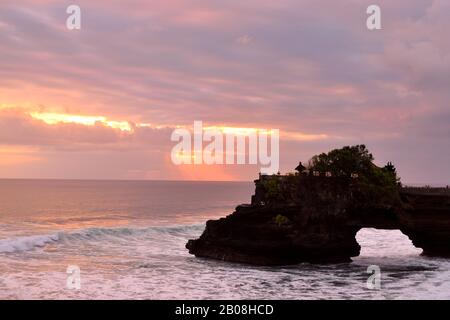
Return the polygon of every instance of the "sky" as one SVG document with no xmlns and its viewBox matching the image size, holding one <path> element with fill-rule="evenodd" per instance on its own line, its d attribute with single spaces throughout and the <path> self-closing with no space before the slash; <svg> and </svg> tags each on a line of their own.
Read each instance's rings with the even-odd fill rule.
<svg viewBox="0 0 450 320">
<path fill-rule="evenodd" d="M 450 184 L 450 138 L 450 0 L 282 0 L 272 1 L 250 0 L 130 0 L 126 1 L 62 0 L 2 0 L 0 4 L 0 178 L 106 179 L 233 180 L 254 180 L 260 168 L 254 165 L 174 165 L 169 155 L 175 143 L 169 137 L 176 128 L 191 128 L 195 120 L 217 127 L 280 129 L 280 171 L 292 171 L 300 160 L 306 162 L 312 155 L 347 145 L 365 144 L 373 154 L 378 166 L 392 160 L 403 181 L 409 183 Z M 382 29 L 369 31 L 366 26 L 366 9 L 372 3 L 381 7 Z M 81 7 L 81 30 L 68 30 L 66 8 L 73 3 Z"/>
</svg>

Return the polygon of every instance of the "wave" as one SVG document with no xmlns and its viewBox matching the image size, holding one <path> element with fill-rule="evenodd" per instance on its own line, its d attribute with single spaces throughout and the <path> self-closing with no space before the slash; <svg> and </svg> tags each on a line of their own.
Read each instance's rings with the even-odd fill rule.
<svg viewBox="0 0 450 320">
<path fill-rule="evenodd" d="M 43 235 L 27 236 L 0 240 L 0 253 L 10 253 L 20 251 L 26 251 L 31 250 L 35 248 L 42 247 L 50 243 L 60 241 L 60 233 L 54 233 L 56 234 Z"/>
<path fill-rule="evenodd" d="M 145 228 L 133 228 L 129 227 L 123 228 L 91 228 L 83 229 L 71 232 L 60 232 L 43 235 L 35 235 L 4 239 L 0 239 L 0 253 L 10 253 L 34 250 L 34 249 L 44 247 L 49 244 L 54 243 L 80 241 L 96 241 L 104 239 L 111 240 L 117 239 L 128 240 L 132 239 L 137 241 L 141 237 L 163 236 L 184 237 L 200 232 L 204 229 L 204 224 L 198 224 L 194 225 L 164 226 L 156 226 Z"/>
</svg>

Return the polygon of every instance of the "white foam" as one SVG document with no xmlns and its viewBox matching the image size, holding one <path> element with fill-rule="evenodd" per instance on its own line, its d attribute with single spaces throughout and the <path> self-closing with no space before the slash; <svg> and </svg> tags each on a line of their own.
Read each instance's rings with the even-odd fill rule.
<svg viewBox="0 0 450 320">
<path fill-rule="evenodd" d="M 102 239 L 107 241 L 120 240 L 139 240 L 141 236 L 152 236 L 159 238 L 163 235 L 172 236 L 176 236 L 181 233 L 183 235 L 187 232 L 197 231 L 198 234 L 204 227 L 204 225 L 182 225 L 178 226 L 167 226 L 143 228 L 88 228 L 66 233 L 67 232 L 61 232 L 43 235 L 38 235 L 18 237 L 14 238 L 0 239 L 0 253 L 10 253 L 28 251 L 38 248 L 43 247 L 48 244 L 61 241 L 65 243 L 69 242 L 88 241 L 98 241 Z"/>
<path fill-rule="evenodd" d="M 4 239 L 0 240 L 0 253 L 10 253 L 31 250 L 40 247 L 42 247 L 50 243 L 60 240 L 60 236 L 59 232 L 54 234 L 46 235 L 40 235 L 20 237 L 14 238 Z"/>
</svg>

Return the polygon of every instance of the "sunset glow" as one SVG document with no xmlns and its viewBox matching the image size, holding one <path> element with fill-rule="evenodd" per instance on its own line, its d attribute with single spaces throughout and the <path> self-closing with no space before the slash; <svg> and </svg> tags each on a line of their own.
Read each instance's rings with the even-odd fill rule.
<svg viewBox="0 0 450 320">
<path fill-rule="evenodd" d="M 107 120 L 107 118 L 102 116 L 94 116 L 72 115 L 68 114 L 46 113 L 41 113 L 33 112 L 29 114 L 34 118 L 42 121 L 48 124 L 52 125 L 60 123 L 71 123 L 84 125 L 91 126 L 98 124 L 104 125 L 115 129 L 119 129 L 125 131 L 131 131 L 132 129 L 129 123 L 124 121 L 115 121 Z"/>
<path fill-rule="evenodd" d="M 140 301 L 145 304 L 143 312 L 114 303 L 123 315 L 139 314 L 162 319 L 251 319 L 295 319 L 308 314 L 308 305 L 315 316 L 327 310 L 307 301 L 352 300 L 450 300 L 450 122 L 450 10 L 450 0 L 103 0 L 0 0 L 0 300 L 49 301 Z M 365 316 L 347 303 L 357 317 Z M 13 304 L 12 311 L 22 311 Z"/>
<path fill-rule="evenodd" d="M 364 143 L 377 154 L 380 164 L 393 160 L 410 182 L 450 180 L 446 165 L 450 160 L 448 141 L 450 52 L 449 40 L 436 35 L 444 34 L 450 26 L 448 15 L 450 4 L 447 0 L 414 1 L 403 0 L 395 1 L 382 0 L 379 4 L 387 15 L 382 30 L 368 31 L 365 25 L 367 3 L 355 1 L 343 6 L 337 2 L 328 2 L 326 12 L 318 1 L 302 0 L 299 5 L 289 1 L 263 3 L 255 0 L 242 1 L 155 1 L 151 4 L 138 0 L 126 5 L 122 2 L 76 1 L 84 13 L 81 30 L 68 30 L 65 25 L 66 7 L 55 0 L 27 0 L 20 3 L 7 1 L 0 4 L 0 146 L 2 163 L 0 177 L 47 177 L 97 179 L 204 179 L 217 173 L 216 179 L 252 180 L 259 172 L 259 166 L 235 167 L 224 169 L 219 166 L 200 166 L 189 173 L 170 163 L 171 133 L 179 127 L 191 131 L 194 121 L 203 121 L 205 130 L 214 129 L 223 134 L 246 136 L 253 134 L 271 134 L 272 130 L 280 130 L 280 172 L 292 170 L 300 160 L 307 162 L 310 156 L 336 147 Z M 33 155 L 12 150 L 34 149 Z M 434 163 L 424 171 L 423 163 Z M 419 142 L 410 137 L 421 137 Z"/>
</svg>

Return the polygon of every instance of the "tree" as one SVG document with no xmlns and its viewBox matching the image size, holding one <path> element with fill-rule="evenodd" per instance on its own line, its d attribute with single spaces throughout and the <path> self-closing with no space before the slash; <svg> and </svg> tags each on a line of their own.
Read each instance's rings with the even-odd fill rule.
<svg viewBox="0 0 450 320">
<path fill-rule="evenodd" d="M 333 176 L 349 176 L 353 173 L 363 174 L 371 170 L 373 165 L 372 161 L 374 160 L 373 156 L 367 149 L 365 145 L 357 145 L 355 146 L 346 146 L 340 149 L 335 149 L 329 152 L 314 156 L 309 162 L 308 169 L 323 172 L 331 172 Z"/>
<path fill-rule="evenodd" d="M 388 162 L 383 169 L 386 173 L 388 173 L 394 181 L 400 185 L 401 185 L 400 180 L 401 179 L 397 176 L 397 172 L 395 166 L 391 163 L 393 162 Z"/>
<path fill-rule="evenodd" d="M 386 166 L 382 168 L 377 166 L 373 163 L 374 159 L 373 155 L 369 152 L 365 145 L 357 145 L 355 146 L 346 146 L 340 149 L 335 149 L 329 152 L 314 156 L 309 162 L 308 169 L 321 172 L 331 172 L 333 176 L 350 178 L 352 174 L 358 174 L 358 178 L 353 182 L 356 188 L 359 199 L 364 204 L 375 203 L 388 205 L 397 202 L 399 198 L 398 189 L 398 180 L 394 166 L 391 162 Z"/>
</svg>

